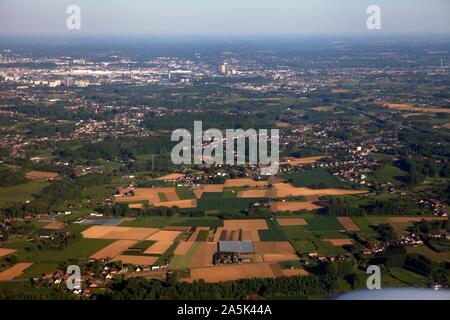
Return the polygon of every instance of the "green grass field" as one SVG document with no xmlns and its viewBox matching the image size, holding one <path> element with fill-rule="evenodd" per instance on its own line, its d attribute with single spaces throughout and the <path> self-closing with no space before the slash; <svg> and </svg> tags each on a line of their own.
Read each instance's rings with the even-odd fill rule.
<svg viewBox="0 0 450 320">
<path fill-rule="evenodd" d="M 65 247 L 64 249 L 60 250 L 45 249 L 41 250 L 28 251 L 26 247 L 30 244 L 25 241 L 17 241 L 11 244 L 11 248 L 18 250 L 17 254 L 21 262 L 31 262 L 35 263 L 39 262 L 46 263 L 57 263 L 66 262 L 72 259 L 86 258 L 114 241 L 115 240 L 97 239 L 79 239 Z"/>
<path fill-rule="evenodd" d="M 405 180 L 408 174 L 395 166 L 387 165 L 382 168 L 374 173 L 374 180 L 379 183 L 383 183 L 390 182 L 394 185 L 401 185 Z"/>
<path fill-rule="evenodd" d="M 207 230 L 201 230 L 198 235 L 196 239 L 197 242 L 202 242 L 206 241 L 207 238 L 209 234 L 209 231 Z"/>
<path fill-rule="evenodd" d="M 195 195 L 191 189 L 187 187 L 176 187 L 176 192 L 180 200 L 182 200 L 195 199 Z"/>
<path fill-rule="evenodd" d="M 174 256 L 170 264 L 170 268 L 173 269 L 179 269 L 177 270 L 187 269 L 192 258 L 198 247 L 200 243 L 198 242 L 194 242 L 194 243 L 185 256 Z"/>
<path fill-rule="evenodd" d="M 168 200 L 168 199 L 165 193 L 161 192 L 159 193 L 158 194 L 158 195 L 160 199 L 161 202 L 167 202 Z"/>
<path fill-rule="evenodd" d="M 180 226 L 203 227 L 218 227 L 223 226 L 223 221 L 216 217 L 211 216 L 199 217 L 187 217 L 177 216 L 173 217 L 161 216 L 151 216 L 147 217 L 139 217 L 132 221 L 123 222 L 120 226 L 133 227 L 139 227 L 160 228 L 171 225 L 172 226 Z"/>
<path fill-rule="evenodd" d="M 288 241 L 288 239 L 281 226 L 276 221 L 272 220 L 267 220 L 267 224 L 269 228 L 268 230 L 258 230 L 261 242 L 262 241 Z"/>
<path fill-rule="evenodd" d="M 332 188 L 342 188 L 349 187 L 349 184 L 340 181 L 327 170 L 321 168 L 317 168 L 304 172 L 298 172 L 285 174 L 281 176 L 283 178 L 287 180 L 297 187 L 309 187 Z"/>
<path fill-rule="evenodd" d="M 223 193 L 206 193 L 202 195 L 202 198 L 197 201 L 197 209 L 206 211 L 219 210 L 242 210 L 250 208 L 252 204 L 259 201 L 261 199 L 247 199 L 231 197 L 224 197 Z"/>
<path fill-rule="evenodd" d="M 32 195 L 40 191 L 49 184 L 47 181 L 36 180 L 32 180 L 24 184 L 8 187 L 4 187 L 0 188 L 0 203 L 19 202 L 23 202 L 27 200 L 32 200 Z"/>
<path fill-rule="evenodd" d="M 344 228 L 337 220 L 335 217 L 318 217 L 316 218 L 306 218 L 307 223 L 308 223 L 306 227 L 308 231 L 334 231 L 343 230 Z"/>
</svg>

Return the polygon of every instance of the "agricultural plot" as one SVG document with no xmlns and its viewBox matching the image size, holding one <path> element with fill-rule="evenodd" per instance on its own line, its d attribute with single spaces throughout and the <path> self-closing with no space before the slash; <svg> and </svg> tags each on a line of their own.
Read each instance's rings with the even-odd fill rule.
<svg viewBox="0 0 450 320">
<path fill-rule="evenodd" d="M 134 240 L 119 240 L 110 244 L 104 248 L 91 255 L 90 258 L 99 260 L 102 259 L 113 258 L 120 254 L 130 247 L 136 244 L 138 242 Z"/>
<path fill-rule="evenodd" d="M 16 252 L 16 250 L 12 249 L 0 248 L 0 258 L 4 256 L 6 256 L 12 254 Z"/>
<path fill-rule="evenodd" d="M 158 241 L 153 244 L 147 249 L 142 253 L 146 254 L 159 255 L 163 254 L 173 245 L 173 241 Z"/>
<path fill-rule="evenodd" d="M 81 239 L 67 245 L 63 250 L 55 250 L 47 249 L 32 251 L 28 251 L 24 249 L 18 250 L 18 255 L 21 261 L 32 261 L 35 263 L 41 262 L 48 263 L 56 263 L 67 262 L 72 259 L 78 259 L 87 258 L 112 243 L 112 240 L 104 239 Z"/>
<path fill-rule="evenodd" d="M 113 259 L 113 261 L 120 261 L 124 264 L 136 265 L 143 266 L 147 266 L 154 265 L 158 259 L 158 257 L 152 256 L 138 256 L 124 255 L 120 255 Z"/>
<path fill-rule="evenodd" d="M 148 237 L 146 240 L 155 241 L 161 241 L 172 242 L 176 240 L 177 238 L 181 233 L 180 231 L 173 231 L 163 230 L 159 230 Z"/>
<path fill-rule="evenodd" d="M 306 271 L 302 269 L 297 269 L 293 271 L 282 270 L 278 263 L 258 263 L 256 264 L 230 265 L 231 266 L 219 266 L 199 268 L 195 268 L 191 270 L 191 277 L 180 279 L 184 282 L 191 282 L 202 279 L 206 282 L 214 283 L 219 282 L 234 281 L 242 279 L 267 278 L 272 278 L 296 275 L 307 275 Z"/>
<path fill-rule="evenodd" d="M 199 242 L 199 244 L 189 263 L 189 267 L 191 268 L 211 266 L 213 265 L 213 255 L 217 252 L 218 246 L 216 242 Z"/>
<path fill-rule="evenodd" d="M 29 268 L 32 264 L 33 263 L 18 263 L 13 266 L 1 272 L 0 273 L 0 281 L 6 281 L 13 280 L 16 278 L 21 276 L 25 270 Z"/>
<path fill-rule="evenodd" d="M 150 228 L 141 228 L 121 227 L 99 226 L 93 226 L 86 230 L 81 233 L 84 238 L 97 239 L 103 239 L 126 240 L 143 240 L 149 237 L 158 231 L 158 229 Z"/>
<path fill-rule="evenodd" d="M 176 193 L 178 197 L 180 200 L 184 200 L 195 199 L 196 197 L 194 193 L 190 188 L 186 187 L 176 187 Z"/>
<path fill-rule="evenodd" d="M 344 230 L 344 228 L 335 217 L 317 217 L 315 218 L 306 218 L 307 224 L 307 230 L 312 231 L 329 231 Z"/>
<path fill-rule="evenodd" d="M 0 187 L 0 203 L 20 202 L 24 202 L 28 200 L 33 200 L 33 195 L 41 191 L 45 187 L 49 185 L 48 181 L 38 180 L 33 180 L 31 181 L 20 185 L 8 187 Z"/>
<path fill-rule="evenodd" d="M 359 231 L 360 229 L 356 223 L 349 217 L 338 217 L 337 219 L 340 224 L 348 231 Z"/>
<path fill-rule="evenodd" d="M 206 196 L 206 198 L 204 193 L 202 198 L 197 200 L 197 208 L 201 210 L 207 211 L 222 210 L 243 210 L 247 209 L 251 207 L 253 203 L 260 201 L 260 199 L 248 198 L 249 199 L 226 198 L 221 195 L 223 194 L 217 194 L 221 196 L 216 197 Z"/>
<path fill-rule="evenodd" d="M 327 170 L 320 168 L 316 168 L 305 172 L 298 172 L 285 174 L 281 176 L 283 178 L 292 183 L 296 187 L 303 187 L 326 188 L 345 188 L 349 187 L 349 184 L 340 181 Z"/>
<path fill-rule="evenodd" d="M 49 180 L 57 178 L 59 176 L 58 173 L 53 172 L 37 171 L 30 171 L 25 174 L 26 178 L 30 179 L 31 180 Z"/>
<path fill-rule="evenodd" d="M 268 230 L 258 230 L 261 241 L 288 241 L 288 240 L 283 230 L 279 224 L 277 222 L 272 220 L 268 220 L 267 222 L 268 226 Z"/>
<path fill-rule="evenodd" d="M 176 248 L 174 252 L 174 256 L 170 262 L 170 266 L 171 268 L 180 270 L 189 268 L 190 261 L 191 261 L 200 244 L 200 242 L 189 242 L 192 244 L 186 252 L 184 248 L 182 252 L 178 251 L 178 254 L 177 251 L 178 247 Z"/>
<path fill-rule="evenodd" d="M 311 211 L 316 210 L 321 208 L 321 207 L 311 202 L 272 202 L 271 205 L 271 211 L 274 212 L 295 212 L 304 210 Z"/>
<path fill-rule="evenodd" d="M 284 218 L 282 219 L 278 219 L 277 221 L 280 226 L 300 226 L 307 225 L 307 223 L 305 219 L 301 218 Z"/>
</svg>

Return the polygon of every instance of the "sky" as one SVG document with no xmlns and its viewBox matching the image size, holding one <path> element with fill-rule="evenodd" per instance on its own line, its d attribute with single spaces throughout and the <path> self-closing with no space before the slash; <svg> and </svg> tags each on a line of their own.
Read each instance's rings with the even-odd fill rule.
<svg viewBox="0 0 450 320">
<path fill-rule="evenodd" d="M 160 35 L 173 34 L 197 34 L 212 35 L 217 34 L 236 35 L 259 34 L 310 34 L 380 32 L 435 33 L 450 33 L 450 0 L 0 0 L 0 34 L 6 35 L 23 34 L 53 34 L 76 33 L 84 35 L 97 34 L 123 34 L 156 34 Z M 367 15 L 366 10 L 369 5 L 378 5 L 381 9 L 381 31 L 369 31 L 366 26 Z M 67 17 L 66 10 L 69 5 L 78 5 L 81 10 L 81 30 L 69 30 L 66 26 Z"/>
</svg>

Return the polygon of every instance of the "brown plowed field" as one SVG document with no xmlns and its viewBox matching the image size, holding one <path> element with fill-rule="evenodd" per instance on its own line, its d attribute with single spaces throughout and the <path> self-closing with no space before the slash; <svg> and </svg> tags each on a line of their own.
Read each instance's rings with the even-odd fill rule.
<svg viewBox="0 0 450 320">
<path fill-rule="evenodd" d="M 90 258 L 100 260 L 100 259 L 113 258 L 120 254 L 130 247 L 137 243 L 139 241 L 133 240 L 118 240 L 98 251 L 92 255 L 91 254 Z"/>
<path fill-rule="evenodd" d="M 172 241 L 158 241 L 152 245 L 142 253 L 147 254 L 162 254 L 166 252 L 170 247 L 173 243 Z"/>
<path fill-rule="evenodd" d="M 303 210 L 307 210 L 310 211 L 320 209 L 321 207 L 311 202 L 273 202 L 271 205 L 271 211 L 274 212 L 294 212 Z"/>
<path fill-rule="evenodd" d="M 0 257 L 2 257 L 16 252 L 16 250 L 12 249 L 0 248 Z"/>
<path fill-rule="evenodd" d="M 195 242 L 180 241 L 178 246 L 177 247 L 174 251 L 174 255 L 181 255 L 183 256 L 187 254 L 194 243 Z"/>
<path fill-rule="evenodd" d="M 160 230 L 148 237 L 146 240 L 157 241 L 164 241 L 168 242 L 172 241 L 172 242 L 182 233 L 179 231 L 174 231 Z"/>
<path fill-rule="evenodd" d="M 266 181 L 256 181 L 253 179 L 243 178 L 245 179 L 227 179 L 225 182 L 224 186 L 227 187 L 247 187 L 245 186 L 252 187 L 261 187 L 268 186 L 268 182 Z"/>
<path fill-rule="evenodd" d="M 322 159 L 324 157 L 320 156 L 314 156 L 316 157 L 311 157 L 295 158 L 291 157 L 283 158 L 280 164 L 285 164 L 289 165 L 294 166 L 309 164 L 313 164 Z"/>
<path fill-rule="evenodd" d="M 186 282 L 191 282 L 202 279 L 207 282 L 212 283 L 231 281 L 242 279 L 265 278 L 272 278 L 281 277 L 287 275 L 280 267 L 277 263 L 257 263 L 255 264 L 248 264 L 224 266 L 217 266 L 191 269 L 191 278 L 184 278 L 180 280 Z M 304 273 L 298 269 L 299 271 L 295 272 L 295 275 L 303 275 Z"/>
<path fill-rule="evenodd" d="M 349 217 L 338 217 L 337 219 L 342 226 L 348 231 L 359 231 L 360 229 L 358 225 Z"/>
<path fill-rule="evenodd" d="M 224 229 L 235 230 L 241 229 L 246 230 L 258 229 L 263 230 L 267 230 L 268 226 L 265 220 L 261 219 L 255 220 L 257 219 L 253 220 L 224 220 Z"/>
<path fill-rule="evenodd" d="M 54 221 L 47 224 L 48 225 L 43 226 L 43 229 L 46 229 L 57 230 L 61 229 L 65 227 L 65 223 L 64 223 L 60 221 Z"/>
<path fill-rule="evenodd" d="M 409 104 L 387 104 L 382 106 L 385 107 L 398 111 L 421 112 L 443 113 L 450 113 L 450 108 L 437 108 L 429 107 L 431 108 L 417 107 L 416 106 Z"/>
<path fill-rule="evenodd" d="M 264 254 L 263 257 L 264 262 L 275 262 L 290 261 L 294 261 L 299 259 L 297 255 L 295 254 Z"/>
<path fill-rule="evenodd" d="M 13 266 L 7 269 L 2 272 L 0 272 L 0 281 L 8 281 L 13 280 L 18 277 L 22 275 L 24 271 L 30 267 L 33 263 L 18 263 Z"/>
<path fill-rule="evenodd" d="M 59 176 L 58 173 L 41 171 L 30 171 L 25 174 L 26 178 L 33 180 L 43 180 L 54 179 L 58 177 Z"/>
<path fill-rule="evenodd" d="M 101 239 L 129 240 L 143 240 L 159 230 L 154 228 L 146 228 L 124 227 L 100 226 L 92 226 L 86 230 L 81 233 L 84 238 Z"/>
<path fill-rule="evenodd" d="M 167 180 L 177 180 L 185 177 L 186 176 L 185 174 L 177 173 L 173 173 L 171 174 L 165 175 L 158 178 L 156 180 L 162 181 Z"/>
<path fill-rule="evenodd" d="M 212 266 L 213 264 L 213 257 L 214 253 L 218 251 L 218 246 L 216 242 L 200 242 L 189 264 L 189 268 L 196 268 L 201 267 Z"/>
<path fill-rule="evenodd" d="M 277 221 L 280 226 L 300 226 L 307 225 L 307 223 L 305 219 L 301 218 L 289 218 L 287 219 L 278 219 Z"/>
<path fill-rule="evenodd" d="M 351 239 L 324 239 L 324 242 L 332 246 L 337 246 L 350 245 L 354 244 L 354 241 Z"/>
</svg>

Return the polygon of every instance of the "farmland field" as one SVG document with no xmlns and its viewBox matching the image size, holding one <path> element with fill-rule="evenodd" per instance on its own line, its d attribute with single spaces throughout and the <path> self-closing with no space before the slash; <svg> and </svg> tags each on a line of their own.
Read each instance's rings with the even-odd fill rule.
<svg viewBox="0 0 450 320">
<path fill-rule="evenodd" d="M 276 221 L 272 220 L 267 220 L 267 224 L 269 228 L 269 230 L 258 230 L 261 241 L 287 241 L 287 238 L 282 228 Z"/>
<path fill-rule="evenodd" d="M 340 181 L 329 172 L 327 169 L 317 168 L 304 172 L 289 173 L 281 176 L 283 178 L 287 180 L 292 183 L 296 187 L 307 187 L 330 188 L 345 188 L 349 186 L 348 184 Z"/>
<path fill-rule="evenodd" d="M 34 180 L 28 182 L 24 184 L 8 187 L 0 187 L 0 203 L 15 202 L 21 202 L 32 199 L 32 195 L 40 191 L 49 184 L 47 181 L 39 180 Z"/>
<path fill-rule="evenodd" d="M 344 228 L 338 221 L 335 217 L 319 217 L 315 218 L 306 218 L 307 224 L 308 222 L 307 229 L 307 230 L 312 231 L 327 231 L 344 230 Z"/>
</svg>

